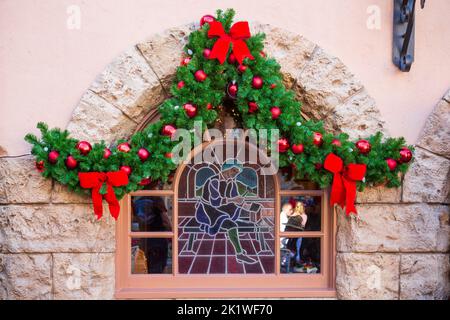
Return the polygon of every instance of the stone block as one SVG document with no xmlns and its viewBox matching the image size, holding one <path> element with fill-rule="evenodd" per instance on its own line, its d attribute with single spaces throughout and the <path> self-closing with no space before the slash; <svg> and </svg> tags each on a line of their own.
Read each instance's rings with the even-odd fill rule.
<svg viewBox="0 0 450 320">
<path fill-rule="evenodd" d="M 403 202 L 419 202 L 450 203 L 450 196 L 449 192 L 450 188 L 450 160 L 439 156 L 418 147 L 415 152 L 415 159 L 408 171 L 405 175 L 403 185 Z"/>
<path fill-rule="evenodd" d="M 316 45 L 300 35 L 266 24 L 256 22 L 250 24 L 252 34 L 255 34 L 259 32 L 265 33 L 266 37 L 264 41 L 264 51 L 268 57 L 276 59 L 280 65 L 286 87 L 291 88 L 294 84 L 296 78 L 311 58 Z"/>
<path fill-rule="evenodd" d="M 0 204 L 13 203 L 49 203 L 52 185 L 51 184 L 51 180 L 43 178 L 37 170 L 36 170 L 34 157 L 30 156 L 23 156 L 25 157 L 11 158 L 0 158 Z"/>
<path fill-rule="evenodd" d="M 417 300 L 438 300 L 447 300 L 449 297 L 449 255 L 445 254 L 403 254 L 401 258 L 400 289 L 400 299 Z"/>
<path fill-rule="evenodd" d="M 78 105 L 74 111 L 69 122 L 67 129 L 74 138 L 81 140 L 87 140 L 93 143 L 103 140 L 110 142 L 130 136 L 136 127 L 136 123 L 131 120 L 120 110 L 93 92 L 88 89 L 82 97 Z"/>
<path fill-rule="evenodd" d="M 367 187 L 361 192 L 357 192 L 357 197 L 356 202 L 361 204 L 370 203 L 399 203 L 401 200 L 401 188 L 389 188 L 385 186 L 381 185 L 382 186 Z"/>
<path fill-rule="evenodd" d="M 305 102 L 305 106 L 308 106 L 312 109 L 303 108 L 303 111 L 310 117 L 326 121 L 328 115 L 334 111 L 334 108 L 363 88 L 361 84 L 340 60 L 327 54 L 321 48 L 317 48 L 308 63 L 297 77 L 295 87 L 299 100 Z"/>
<path fill-rule="evenodd" d="M 399 255 L 378 253 L 370 254 L 346 253 L 339 253 L 336 258 L 337 273 L 336 276 L 336 288 L 339 299 L 353 299 L 357 300 L 366 299 L 379 299 L 383 300 L 394 299 L 398 299 L 399 289 L 399 266 L 400 260 Z"/>
<path fill-rule="evenodd" d="M 68 204 L 87 203 L 92 203 L 91 196 L 92 195 L 86 194 L 81 194 L 75 193 L 75 192 L 68 189 L 68 187 L 55 182 L 53 187 L 51 199 L 52 203 L 64 203 Z"/>
<path fill-rule="evenodd" d="M 448 222 L 449 212 L 449 207 L 444 205 L 431 205 L 425 204 L 403 205 L 357 205 L 360 220 L 349 218 L 342 214 L 338 214 L 337 248 L 338 252 L 432 252 L 436 251 L 447 252 L 449 248 L 449 226 Z"/>
<path fill-rule="evenodd" d="M 52 298 L 52 280 L 51 273 L 52 259 L 50 254 L 0 254 L 0 300 L 47 300 Z"/>
<path fill-rule="evenodd" d="M 140 122 L 150 109 L 155 108 L 165 99 L 164 92 L 158 78 L 136 47 L 133 47 L 118 56 L 96 79 L 89 89 L 91 90 L 122 111 L 136 122 Z"/>
<path fill-rule="evenodd" d="M 450 103 L 442 99 L 437 105 L 431 115 L 427 119 L 418 141 L 417 145 L 438 154 L 450 159 Z"/>
<path fill-rule="evenodd" d="M 99 299 L 112 299 L 114 295 L 115 281 L 115 275 L 114 271 L 115 263 L 115 257 L 113 253 L 57 253 L 53 255 L 54 257 L 53 271 L 54 281 L 54 299 L 73 299 L 88 300 Z"/>
<path fill-rule="evenodd" d="M 194 24 L 187 25 L 170 29 L 163 33 L 155 35 L 146 41 L 137 45 L 137 47 L 140 51 L 160 80 L 166 92 L 169 92 L 177 68 L 180 64 L 183 54 L 183 50 L 188 41 L 188 36 L 194 29 Z"/>
<path fill-rule="evenodd" d="M 115 224 L 107 212 L 101 220 L 97 220 L 90 205 L 78 205 L 13 205 L 0 207 L 0 252 L 11 252 L 15 253 L 26 252 L 38 252 L 42 253 L 51 252 L 115 252 Z"/>
</svg>

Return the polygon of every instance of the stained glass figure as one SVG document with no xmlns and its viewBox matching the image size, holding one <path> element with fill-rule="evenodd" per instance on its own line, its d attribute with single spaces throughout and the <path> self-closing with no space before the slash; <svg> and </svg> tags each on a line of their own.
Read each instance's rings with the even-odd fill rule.
<svg viewBox="0 0 450 320">
<path fill-rule="evenodd" d="M 190 164 L 186 166 L 180 179 L 179 194 L 179 223 L 178 228 L 179 255 L 178 259 L 179 273 L 191 274 L 196 273 L 210 274 L 251 273 L 273 273 L 275 261 L 274 250 L 274 201 L 273 192 L 274 184 L 272 176 L 264 176 L 260 174 L 261 167 L 257 164 L 239 160 L 237 156 L 222 163 L 212 163 Z M 194 186 L 196 192 L 190 192 Z"/>
</svg>

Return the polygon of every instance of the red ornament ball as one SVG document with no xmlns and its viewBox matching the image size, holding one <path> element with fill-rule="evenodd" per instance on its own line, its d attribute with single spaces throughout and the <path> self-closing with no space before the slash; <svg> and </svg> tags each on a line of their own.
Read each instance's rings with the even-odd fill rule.
<svg viewBox="0 0 450 320">
<path fill-rule="evenodd" d="M 333 139 L 332 143 L 331 144 L 337 147 L 341 147 L 342 145 L 341 141 L 337 139 Z"/>
<path fill-rule="evenodd" d="M 103 157 L 104 159 L 108 159 L 111 155 L 112 153 L 110 149 L 109 148 L 105 148 L 104 150 Z"/>
<path fill-rule="evenodd" d="M 182 57 L 181 64 L 182 66 L 186 66 L 191 60 L 191 58 L 189 57 L 184 57 L 183 59 Z"/>
<path fill-rule="evenodd" d="M 364 154 L 368 154 L 371 150 L 371 146 L 369 142 L 370 141 L 364 140 L 358 140 L 355 145 L 359 151 L 359 153 Z"/>
<path fill-rule="evenodd" d="M 252 87 L 255 89 L 261 89 L 263 85 L 263 80 L 262 78 L 258 76 L 254 76 L 252 80 Z"/>
<path fill-rule="evenodd" d="M 270 85 L 271 90 L 272 89 L 276 88 L 277 85 L 274 83 Z"/>
<path fill-rule="evenodd" d="M 284 153 L 288 151 L 290 146 L 288 140 L 284 138 L 282 138 L 278 140 L 278 150 L 280 153 Z"/>
<path fill-rule="evenodd" d="M 397 161 L 391 158 L 387 158 L 389 159 L 386 159 L 386 162 L 390 170 L 391 171 L 395 170 L 395 169 L 397 166 Z"/>
<path fill-rule="evenodd" d="M 211 55 L 211 50 L 209 48 L 205 48 L 203 51 L 203 56 L 205 59 L 209 59 L 210 53 Z"/>
<path fill-rule="evenodd" d="M 238 90 L 238 86 L 237 83 L 232 82 L 228 84 L 227 88 L 227 92 L 229 96 L 229 97 L 233 98 L 233 99 L 237 97 Z"/>
<path fill-rule="evenodd" d="M 276 106 L 274 106 L 270 109 L 271 115 L 272 113 L 272 118 L 273 120 L 278 119 L 281 114 L 282 113 L 280 108 Z"/>
<path fill-rule="evenodd" d="M 202 26 L 206 23 L 210 23 L 216 20 L 215 19 L 212 15 L 204 15 L 200 20 L 200 26 Z"/>
<path fill-rule="evenodd" d="M 70 155 L 66 158 L 65 163 L 67 168 L 70 169 L 75 169 L 77 167 L 78 163 L 76 159 L 71 155 Z"/>
<path fill-rule="evenodd" d="M 208 103 L 206 107 L 208 109 L 206 110 L 210 110 L 213 109 L 213 105 L 210 103 Z"/>
<path fill-rule="evenodd" d="M 184 109 L 186 113 L 189 118 L 195 117 L 197 114 L 197 107 L 195 105 L 188 103 L 187 103 L 183 105 L 183 109 Z"/>
<path fill-rule="evenodd" d="M 79 141 L 76 146 L 76 147 L 82 155 L 87 155 L 92 149 L 92 147 L 90 143 L 86 141 Z"/>
<path fill-rule="evenodd" d="M 165 157 L 169 159 L 171 159 L 173 157 L 173 153 L 167 152 L 169 153 L 165 153 Z"/>
<path fill-rule="evenodd" d="M 205 81 L 207 77 L 207 74 L 202 70 L 197 70 L 194 75 L 194 76 L 196 80 L 196 81 L 201 82 Z"/>
<path fill-rule="evenodd" d="M 315 169 L 318 170 L 322 169 L 323 165 L 322 163 L 316 163 L 315 165 Z"/>
<path fill-rule="evenodd" d="M 228 63 L 233 64 L 235 64 L 237 60 L 235 55 L 232 53 L 231 53 L 228 58 Z"/>
<path fill-rule="evenodd" d="M 314 132 L 313 137 L 313 144 L 317 146 L 321 146 L 323 143 L 323 136 L 322 134 L 318 132 Z"/>
<path fill-rule="evenodd" d="M 304 145 L 302 144 L 293 144 L 291 149 L 294 154 L 299 154 L 303 152 L 304 150 Z"/>
<path fill-rule="evenodd" d="M 117 150 L 121 152 L 128 153 L 131 149 L 131 145 L 127 142 L 122 142 L 124 143 L 120 143 L 117 147 Z"/>
<path fill-rule="evenodd" d="M 150 153 L 147 149 L 143 148 L 140 148 L 137 153 L 139 158 L 140 158 L 141 161 L 146 161 L 150 155 Z"/>
<path fill-rule="evenodd" d="M 257 111 L 258 110 L 258 106 L 256 102 L 250 101 L 252 102 L 248 102 L 248 111 L 249 113 L 253 113 Z"/>
<path fill-rule="evenodd" d="M 59 157 L 59 152 L 54 150 L 50 152 L 48 156 L 48 160 L 51 164 L 55 164 L 57 161 Z"/>
<path fill-rule="evenodd" d="M 177 85 L 177 88 L 180 89 L 181 89 L 185 86 L 185 82 L 183 81 L 179 81 Z"/>
<path fill-rule="evenodd" d="M 247 70 L 247 66 L 243 65 L 239 65 L 237 69 L 240 73 L 243 73 Z"/>
<path fill-rule="evenodd" d="M 176 127 L 172 125 L 164 125 L 162 129 L 162 134 L 165 136 L 173 137 L 172 136 L 176 131 Z"/>
<path fill-rule="evenodd" d="M 400 151 L 400 157 L 399 161 L 402 163 L 408 163 L 412 158 L 412 154 L 411 150 L 405 147 L 402 147 Z"/>
<path fill-rule="evenodd" d="M 36 161 L 35 166 L 36 164 L 36 168 L 39 172 L 43 172 L 44 170 L 44 161 L 40 160 L 42 161 Z"/>
<path fill-rule="evenodd" d="M 140 186 L 144 186 L 148 185 L 152 182 L 151 178 L 147 177 L 149 178 L 144 178 L 138 183 Z"/>
<path fill-rule="evenodd" d="M 130 175 L 132 171 L 131 167 L 129 166 L 123 165 L 120 167 L 120 171 L 121 171 L 127 174 L 128 175 Z"/>
</svg>

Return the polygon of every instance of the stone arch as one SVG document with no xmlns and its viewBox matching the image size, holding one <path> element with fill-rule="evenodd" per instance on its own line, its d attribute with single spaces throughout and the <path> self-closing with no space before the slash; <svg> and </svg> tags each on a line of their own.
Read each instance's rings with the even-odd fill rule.
<svg viewBox="0 0 450 320">
<path fill-rule="evenodd" d="M 170 87 L 188 35 L 197 27 L 193 24 L 168 30 L 130 48 L 121 54 L 103 70 L 84 94 L 75 108 L 67 128 L 75 137 L 92 141 L 104 140 L 108 142 L 130 135 L 147 114 L 157 107 L 162 101 L 169 97 Z M 386 132 L 384 123 L 373 99 L 369 95 L 363 86 L 339 59 L 326 53 L 322 48 L 301 36 L 269 25 L 256 22 L 251 24 L 253 34 L 260 32 L 266 33 L 265 50 L 268 55 L 275 58 L 280 64 L 286 86 L 292 89 L 303 104 L 302 112 L 304 117 L 323 121 L 326 129 L 332 132 L 345 131 L 353 138 L 371 135 L 377 131 Z"/>
<path fill-rule="evenodd" d="M 449 220 L 450 122 L 450 90 L 438 104 L 426 123 L 417 145 L 416 158 L 400 189 L 371 188 L 358 195 L 360 222 L 339 215 L 337 235 L 337 263 L 336 285 L 339 298 L 348 299 L 399 299 L 424 298 L 447 299 L 449 294 L 448 276 L 449 264 Z M 16 157 L 0 157 L 0 277 L 0 299 L 70 298 L 77 299 L 112 298 L 114 291 L 114 224 L 108 217 L 96 222 L 88 198 L 74 195 L 63 186 L 44 179 L 34 169 L 34 159 L 30 156 Z M 130 135 L 146 115 L 157 107 L 159 103 L 168 97 L 169 89 L 185 40 L 195 26 L 189 25 L 167 31 L 132 47 L 117 57 L 96 79 L 82 97 L 75 109 L 67 127 L 75 138 L 97 141 L 102 139 L 108 142 Z M 253 23 L 253 32 L 261 30 L 267 33 L 266 52 L 280 62 L 286 85 L 294 90 L 302 102 L 305 116 L 323 120 L 328 129 L 346 131 L 353 137 L 368 135 L 385 128 L 374 102 L 362 85 L 338 59 L 329 55 L 316 45 L 302 37 L 268 25 Z M 79 267 L 82 272 L 82 287 L 78 290 L 69 290 L 66 285 L 68 266 Z"/>
<path fill-rule="evenodd" d="M 189 35 L 197 26 L 190 24 L 168 30 L 130 48 L 122 53 L 103 70 L 84 94 L 74 110 L 67 127 L 74 137 L 95 142 L 103 140 L 109 143 L 120 138 L 126 138 L 136 130 L 149 114 L 157 117 L 157 106 L 170 96 L 170 87 Z M 265 44 L 265 52 L 279 62 L 285 85 L 294 91 L 298 99 L 303 102 L 302 111 L 303 117 L 323 121 L 326 129 L 332 132 L 346 132 L 354 139 L 371 135 L 378 131 L 388 134 L 384 123 L 374 101 L 362 84 L 339 59 L 327 53 L 319 46 L 301 36 L 273 26 L 256 22 L 250 24 L 252 34 L 263 31 L 266 35 Z M 361 203 L 383 201 L 378 188 L 373 191 L 359 195 Z M 349 221 L 339 220 L 339 230 L 346 232 L 350 230 Z M 337 265 L 339 277 L 344 280 L 347 273 L 345 266 Z M 352 298 L 344 288 L 340 287 L 342 298 Z M 337 256 L 338 261 L 345 261 L 346 256 L 342 253 Z M 395 194 L 391 190 L 389 195 Z"/>
</svg>

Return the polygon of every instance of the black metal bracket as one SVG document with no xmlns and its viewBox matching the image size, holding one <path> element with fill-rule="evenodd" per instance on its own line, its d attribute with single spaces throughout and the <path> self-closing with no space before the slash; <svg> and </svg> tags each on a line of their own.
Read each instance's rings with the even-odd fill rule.
<svg viewBox="0 0 450 320">
<path fill-rule="evenodd" d="M 402 72 L 409 72 L 414 59 L 414 47 L 415 25 L 414 27 L 415 19 L 415 10 L 416 0 L 394 0 L 393 43 L 393 62 Z M 421 0 L 421 8 L 423 9 L 425 4 L 425 0 Z"/>
</svg>

